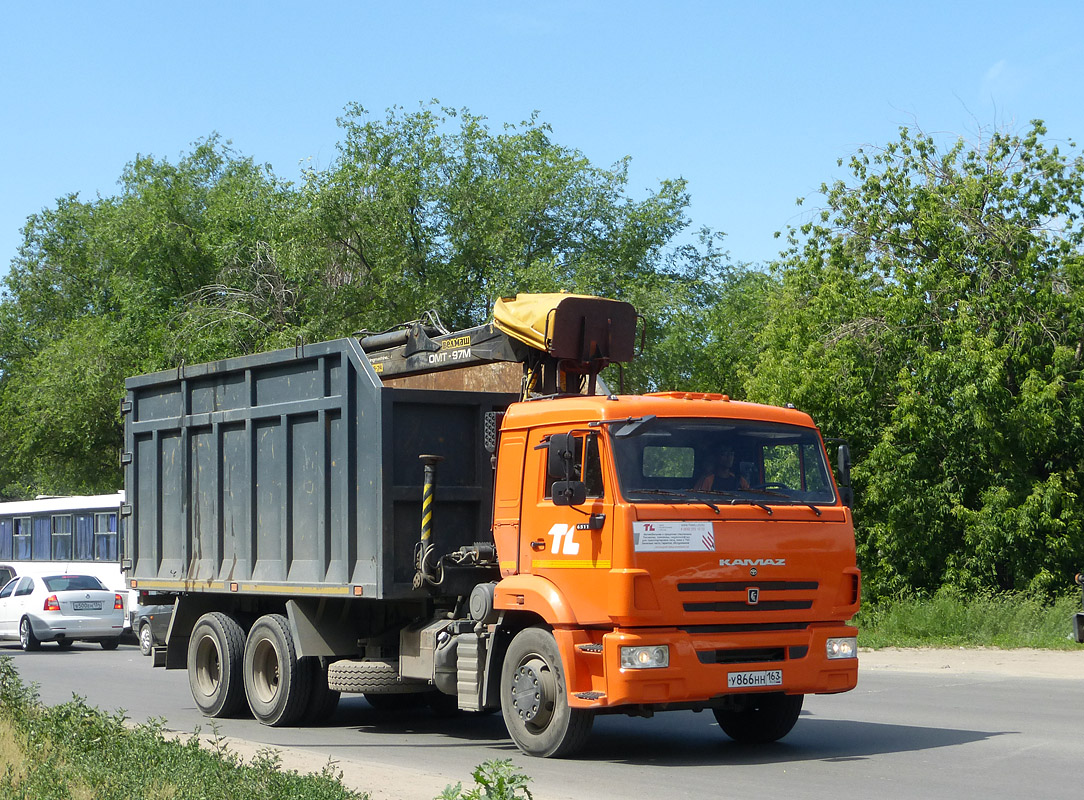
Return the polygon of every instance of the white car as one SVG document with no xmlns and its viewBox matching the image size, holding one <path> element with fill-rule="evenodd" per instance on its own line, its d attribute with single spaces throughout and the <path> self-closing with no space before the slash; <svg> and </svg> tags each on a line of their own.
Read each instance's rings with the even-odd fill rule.
<svg viewBox="0 0 1084 800">
<path fill-rule="evenodd" d="M 54 641 L 62 648 L 67 648 L 76 640 L 99 642 L 105 650 L 115 649 L 124 630 L 125 612 L 122 594 L 107 590 L 98 578 L 88 575 L 63 574 L 40 576 L 25 575 L 11 579 L 0 591 L 0 639 L 19 639 L 22 650 L 37 650 L 43 641 Z"/>
</svg>

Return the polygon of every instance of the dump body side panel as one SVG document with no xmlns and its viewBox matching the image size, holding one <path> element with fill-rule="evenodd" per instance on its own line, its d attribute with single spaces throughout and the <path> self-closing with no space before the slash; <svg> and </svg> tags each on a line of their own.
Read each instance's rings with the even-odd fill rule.
<svg viewBox="0 0 1084 800">
<path fill-rule="evenodd" d="M 125 547 L 129 575 L 141 588 L 198 592 L 393 598 L 412 597 L 414 543 L 418 537 L 422 475 L 419 453 L 434 453 L 447 459 L 435 505 L 437 544 L 451 550 L 488 536 L 493 477 L 481 433 L 485 412 L 504 407 L 513 398 L 497 394 L 384 388 L 355 339 L 344 339 L 131 378 L 127 383 L 125 450 L 129 516 Z"/>
</svg>

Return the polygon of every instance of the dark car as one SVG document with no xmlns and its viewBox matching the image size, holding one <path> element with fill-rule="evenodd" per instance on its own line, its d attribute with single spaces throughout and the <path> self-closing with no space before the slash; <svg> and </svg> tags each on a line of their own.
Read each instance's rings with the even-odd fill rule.
<svg viewBox="0 0 1084 800">
<path fill-rule="evenodd" d="M 1084 611 L 1074 613 L 1072 622 L 1073 628 L 1072 638 L 1079 643 L 1084 643 Z M 1081 587 L 1082 593 L 1082 603 L 1084 603 L 1084 572 L 1075 575 L 1075 582 Z"/>
<path fill-rule="evenodd" d="M 132 612 L 132 629 L 138 638 L 141 653 L 146 656 L 152 655 L 154 647 L 164 645 L 174 608 L 173 602 L 164 598 L 144 597 Z"/>
</svg>

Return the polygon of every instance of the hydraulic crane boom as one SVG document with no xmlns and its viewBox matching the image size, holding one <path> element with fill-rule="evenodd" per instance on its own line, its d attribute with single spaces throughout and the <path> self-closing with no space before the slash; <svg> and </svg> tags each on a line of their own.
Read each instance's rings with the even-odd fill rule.
<svg viewBox="0 0 1084 800">
<path fill-rule="evenodd" d="M 524 370 L 523 395 L 595 392 L 597 374 L 611 363 L 631 361 L 634 356 L 637 314 L 631 304 L 602 298 L 562 294 L 520 295 L 513 300 L 497 301 L 494 322 L 449 334 L 418 322 L 401 329 L 365 337 L 360 343 L 376 372 L 383 378 L 405 377 L 499 362 L 521 363 Z"/>
</svg>

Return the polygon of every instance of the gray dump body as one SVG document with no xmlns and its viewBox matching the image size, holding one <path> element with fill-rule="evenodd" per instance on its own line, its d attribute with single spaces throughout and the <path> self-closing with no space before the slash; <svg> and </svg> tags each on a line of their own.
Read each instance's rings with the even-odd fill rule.
<svg viewBox="0 0 1084 800">
<path fill-rule="evenodd" d="M 419 596 L 412 588 L 414 549 L 419 536 L 423 472 L 420 453 L 444 456 L 437 473 L 433 538 L 439 554 L 491 538 L 492 467 L 484 439 L 485 415 L 518 399 L 510 394 L 385 388 L 356 341 L 350 338 L 129 378 L 125 407 L 126 514 L 124 558 L 129 579 L 150 590 L 357 597 L 391 599 Z"/>
</svg>

